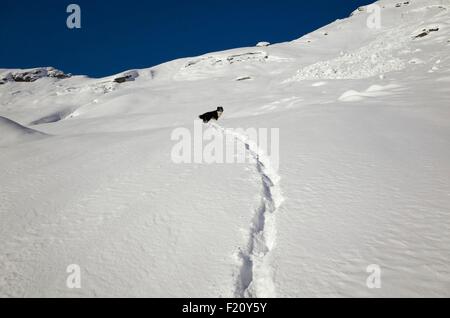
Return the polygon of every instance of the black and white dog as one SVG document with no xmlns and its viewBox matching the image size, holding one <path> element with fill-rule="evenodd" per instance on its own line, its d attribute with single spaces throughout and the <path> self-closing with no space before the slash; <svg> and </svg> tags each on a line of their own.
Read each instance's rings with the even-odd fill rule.
<svg viewBox="0 0 450 318">
<path fill-rule="evenodd" d="M 216 111 L 209 112 L 199 116 L 199 118 L 203 120 L 204 123 L 208 123 L 209 121 L 213 119 L 217 121 L 222 115 L 224 111 L 223 107 L 218 107 Z"/>
</svg>

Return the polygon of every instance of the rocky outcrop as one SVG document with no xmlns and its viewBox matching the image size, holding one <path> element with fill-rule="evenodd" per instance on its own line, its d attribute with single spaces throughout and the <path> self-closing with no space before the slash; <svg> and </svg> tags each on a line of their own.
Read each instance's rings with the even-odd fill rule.
<svg viewBox="0 0 450 318">
<path fill-rule="evenodd" d="M 250 80 L 253 78 L 250 76 L 242 76 L 235 79 L 237 81 L 243 81 Z"/>
<path fill-rule="evenodd" d="M 398 8 L 403 6 L 404 5 L 408 5 L 411 3 L 408 1 L 406 1 L 402 3 L 398 3 L 394 6 Z"/>
<path fill-rule="evenodd" d="M 139 73 L 136 71 L 129 71 L 114 79 L 114 82 L 119 83 L 119 84 L 124 83 L 130 81 L 134 81 L 138 76 L 139 78 Z"/>
<path fill-rule="evenodd" d="M 12 72 L 5 74 L 0 80 L 0 85 L 9 82 L 33 82 L 42 78 L 52 78 L 63 79 L 68 78 L 72 76 L 71 74 L 66 74 L 63 72 L 52 67 L 45 68 L 38 68 L 29 70 Z"/>
<path fill-rule="evenodd" d="M 430 28 L 425 28 L 423 29 L 415 35 L 413 37 L 414 39 L 421 38 L 422 38 L 428 35 L 432 32 L 436 32 L 439 31 L 439 27 L 432 27 Z"/>
<path fill-rule="evenodd" d="M 252 51 L 250 52 L 246 52 L 241 54 L 237 54 L 225 56 L 210 56 L 204 57 L 194 60 L 189 61 L 185 66 L 184 69 L 191 68 L 194 66 L 219 66 L 228 65 L 236 63 L 247 62 L 265 62 L 269 57 L 268 53 L 263 51 Z"/>
</svg>

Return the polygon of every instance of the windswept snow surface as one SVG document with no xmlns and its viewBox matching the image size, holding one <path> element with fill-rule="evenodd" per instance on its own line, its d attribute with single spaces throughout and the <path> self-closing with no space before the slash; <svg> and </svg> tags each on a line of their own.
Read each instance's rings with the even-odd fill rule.
<svg viewBox="0 0 450 318">
<path fill-rule="evenodd" d="M 0 69 L 0 297 L 103 297 L 122 296 L 145 297 L 381 297 L 450 296 L 450 47 L 450 0 L 382 1 L 374 3 L 380 8 L 381 29 L 367 28 L 367 20 L 374 11 L 362 6 L 347 19 L 337 21 L 295 41 L 262 47 L 242 48 L 174 61 L 148 69 L 136 70 L 97 80 L 75 75 L 65 79 L 43 76 L 32 82 L 15 82 L 8 74 L 21 71 Z M 239 142 L 253 160 L 245 163 L 175 163 L 171 157 L 176 142 L 170 137 L 176 128 L 186 128 L 194 134 L 194 119 L 220 105 L 226 110 L 219 122 L 203 126 Z M 234 128 L 280 128 L 279 169 L 258 144 L 252 143 L 245 134 L 235 133 Z M 81 270 L 81 288 L 68 289 L 66 268 L 75 263 Z M 374 264 L 381 268 L 381 289 L 367 288 L 368 266 Z"/>
<path fill-rule="evenodd" d="M 24 141 L 31 140 L 35 140 L 46 135 L 37 131 L 23 126 L 18 123 L 11 120 L 7 118 L 0 116 L 0 130 L 2 134 L 0 136 L 0 146 L 13 145 Z"/>
</svg>

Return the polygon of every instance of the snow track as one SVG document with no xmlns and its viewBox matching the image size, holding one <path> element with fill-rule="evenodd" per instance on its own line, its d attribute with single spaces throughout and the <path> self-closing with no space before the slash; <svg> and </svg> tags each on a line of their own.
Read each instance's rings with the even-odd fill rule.
<svg viewBox="0 0 450 318">
<path fill-rule="evenodd" d="M 273 167 L 269 157 L 260 149 L 255 141 L 251 140 L 246 136 L 230 129 L 226 129 L 214 123 L 210 123 L 210 126 L 220 131 L 225 135 L 229 135 L 245 145 L 246 150 L 256 164 L 256 169 L 261 178 L 262 183 L 261 202 L 254 215 L 250 228 L 249 240 L 246 246 L 240 250 L 239 255 L 241 266 L 235 292 L 235 297 L 246 298 L 269 298 L 276 297 L 275 286 L 273 280 L 273 275 L 270 263 L 270 253 L 274 248 L 276 240 L 276 213 L 284 200 L 281 192 L 280 183 L 280 177 L 276 169 Z"/>
</svg>

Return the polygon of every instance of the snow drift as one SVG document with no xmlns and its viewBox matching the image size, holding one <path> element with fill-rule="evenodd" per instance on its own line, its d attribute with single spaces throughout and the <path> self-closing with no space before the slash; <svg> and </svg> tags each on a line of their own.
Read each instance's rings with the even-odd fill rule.
<svg viewBox="0 0 450 318">
<path fill-rule="evenodd" d="M 36 140 L 41 138 L 45 136 L 45 134 L 29 128 L 23 126 L 18 123 L 11 120 L 7 118 L 0 116 L 0 129 L 1 133 L 0 138 L 0 146 L 4 146 L 17 144 L 21 142 L 28 141 Z"/>
</svg>

